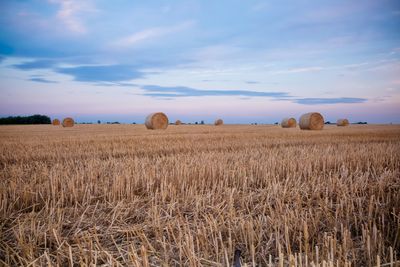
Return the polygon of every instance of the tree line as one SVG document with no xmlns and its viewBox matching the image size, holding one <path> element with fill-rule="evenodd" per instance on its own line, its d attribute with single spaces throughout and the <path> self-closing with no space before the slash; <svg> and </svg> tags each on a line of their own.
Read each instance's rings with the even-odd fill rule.
<svg viewBox="0 0 400 267">
<path fill-rule="evenodd" d="M 51 118 L 45 115 L 35 114 L 36 115 L 28 116 L 12 116 L 1 118 L 0 119 L 0 125 L 7 125 L 26 124 L 51 124 Z"/>
</svg>

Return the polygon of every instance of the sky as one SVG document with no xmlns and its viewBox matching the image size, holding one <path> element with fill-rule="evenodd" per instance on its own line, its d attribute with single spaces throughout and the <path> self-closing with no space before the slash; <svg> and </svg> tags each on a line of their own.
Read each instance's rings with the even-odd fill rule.
<svg viewBox="0 0 400 267">
<path fill-rule="evenodd" d="M 302 113 L 318 111 L 328 122 L 347 117 L 351 122 L 364 121 L 371 123 L 400 123 L 400 1 L 300 0 L 296 1 L 226 0 L 149 1 L 67 0 L 0 0 L 0 116 L 44 114 L 56 119 L 71 116 L 79 122 L 113 121 L 142 123 L 149 113 L 162 111 L 173 121 L 179 119 L 185 122 L 204 121 L 209 124 L 219 117 L 227 123 L 273 123 L 285 117 L 299 118 Z"/>
</svg>

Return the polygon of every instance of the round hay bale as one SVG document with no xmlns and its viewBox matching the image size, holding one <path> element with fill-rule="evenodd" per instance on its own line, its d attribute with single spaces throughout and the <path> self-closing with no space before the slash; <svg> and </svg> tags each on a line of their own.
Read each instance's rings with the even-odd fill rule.
<svg viewBox="0 0 400 267">
<path fill-rule="evenodd" d="M 168 118 L 165 114 L 161 112 L 156 112 L 158 113 L 153 113 L 147 116 L 145 123 L 147 129 L 158 130 L 156 129 L 161 129 L 165 130 L 168 126 L 169 123 Z"/>
<path fill-rule="evenodd" d="M 293 118 L 284 118 L 281 123 L 281 126 L 284 128 L 295 128 L 297 125 L 297 123 L 295 119 Z"/>
<path fill-rule="evenodd" d="M 181 125 L 182 123 L 180 120 L 176 120 L 175 125 Z"/>
<path fill-rule="evenodd" d="M 310 112 L 312 113 L 307 113 L 302 115 L 299 120 L 299 123 L 300 129 L 307 130 L 322 130 L 324 126 L 324 120 L 323 116 L 319 113 L 315 112 Z"/>
<path fill-rule="evenodd" d="M 52 125 L 56 126 L 60 125 L 60 120 L 56 119 L 55 118 L 52 122 Z"/>
<path fill-rule="evenodd" d="M 214 122 L 215 126 L 223 125 L 223 123 L 224 123 L 222 119 L 218 119 Z"/>
<path fill-rule="evenodd" d="M 62 126 L 65 127 L 73 127 L 74 125 L 74 120 L 72 118 L 68 117 L 69 118 L 65 118 L 62 123 Z"/>
<path fill-rule="evenodd" d="M 348 126 L 349 124 L 349 123 L 348 119 L 340 119 L 338 120 L 337 121 L 337 126 Z"/>
</svg>

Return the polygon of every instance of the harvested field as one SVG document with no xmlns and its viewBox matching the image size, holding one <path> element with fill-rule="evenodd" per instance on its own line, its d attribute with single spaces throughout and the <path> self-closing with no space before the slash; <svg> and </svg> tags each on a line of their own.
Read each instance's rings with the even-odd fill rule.
<svg viewBox="0 0 400 267">
<path fill-rule="evenodd" d="M 278 126 L 255 126 L 171 125 L 164 131 L 147 131 L 145 125 L 76 125 L 72 128 L 44 126 L 0 126 L 0 265 L 21 266 L 68 265 L 74 263 L 78 265 L 137 266 L 227 266 L 232 263 L 235 249 L 240 249 L 242 262 L 252 266 L 287 266 L 301 261 L 303 266 L 325 262 L 340 266 L 375 266 L 378 260 L 381 264 L 400 260 L 400 126 L 366 125 L 352 125 L 348 127 L 325 126 L 322 131 L 288 131 Z"/>
</svg>

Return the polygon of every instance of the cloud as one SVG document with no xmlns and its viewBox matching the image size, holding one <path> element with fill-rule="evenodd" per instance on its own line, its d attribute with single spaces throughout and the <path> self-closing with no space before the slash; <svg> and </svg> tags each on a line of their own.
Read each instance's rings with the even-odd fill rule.
<svg viewBox="0 0 400 267">
<path fill-rule="evenodd" d="M 271 72 L 271 74 L 285 74 L 296 73 L 313 72 L 320 71 L 325 69 L 326 68 L 322 67 L 316 66 L 318 67 L 311 67 L 295 68 L 284 70 L 280 70 Z"/>
<path fill-rule="evenodd" d="M 156 27 L 150 28 L 140 31 L 128 36 L 122 38 L 110 44 L 116 47 L 130 47 L 149 39 L 154 39 L 159 38 L 163 36 L 171 34 L 190 28 L 194 23 L 193 21 L 187 21 L 180 24 L 174 26 L 168 27 Z"/>
<path fill-rule="evenodd" d="M 385 67 L 389 64 L 395 63 L 398 62 L 398 59 L 382 59 L 380 60 L 375 60 L 375 61 L 355 63 L 342 65 L 320 66 L 301 67 L 297 68 L 292 68 L 280 70 L 271 71 L 270 74 L 287 74 L 298 73 L 317 72 L 321 71 L 340 70 L 347 70 L 352 71 L 362 69 L 370 69 L 374 68 Z"/>
<path fill-rule="evenodd" d="M 331 98 L 295 98 L 287 93 L 285 92 L 263 92 L 243 90 L 204 90 L 181 86 L 169 87 L 154 85 L 139 85 L 137 86 L 146 92 L 142 95 L 163 99 L 168 98 L 168 99 L 180 97 L 191 97 L 214 96 L 238 96 L 242 99 L 248 99 L 251 97 L 269 97 L 276 101 L 289 101 L 300 104 L 307 105 L 339 104 L 340 103 L 362 103 L 368 100 L 364 98 L 351 98 L 347 97 Z"/>
<path fill-rule="evenodd" d="M 144 85 L 139 87 L 147 92 L 143 95 L 154 97 L 183 97 L 206 96 L 236 96 L 259 97 L 265 97 L 280 98 L 291 97 L 285 92 L 264 92 L 241 90 L 204 90 L 196 89 L 188 87 L 181 86 L 169 87 L 153 85 Z"/>
<path fill-rule="evenodd" d="M 395 55 L 399 53 L 400 51 L 400 47 L 395 47 L 397 48 L 393 48 L 388 54 L 391 55 Z"/>
<path fill-rule="evenodd" d="M 25 70 L 42 69 L 47 69 L 52 67 L 53 65 L 54 67 L 55 62 L 50 60 L 33 60 L 35 61 L 26 62 L 18 64 L 13 65 L 13 67 L 14 67 L 21 70 Z"/>
<path fill-rule="evenodd" d="M 144 73 L 135 69 L 134 67 L 126 65 L 103 65 L 101 66 L 83 66 L 64 68 L 58 68 L 54 69 L 56 72 L 73 76 L 75 81 L 90 82 L 113 82 L 126 81 L 140 78 L 144 77 Z"/>
<path fill-rule="evenodd" d="M 400 85 L 400 78 L 399 80 L 395 80 L 391 81 L 391 84 L 398 85 Z"/>
<path fill-rule="evenodd" d="M 396 11 L 392 11 L 392 14 L 396 16 L 400 16 L 400 10 L 394 10 Z"/>
<path fill-rule="evenodd" d="M 60 7 L 57 13 L 57 18 L 64 23 L 69 30 L 75 33 L 83 34 L 87 32 L 87 29 L 82 20 L 79 16 L 80 15 L 85 12 L 92 12 L 96 10 L 89 1 L 79 0 L 48 0 L 52 3 L 59 4 Z"/>
<path fill-rule="evenodd" d="M 224 79 L 204 79 L 200 81 L 205 82 L 228 82 L 232 80 Z"/>
<path fill-rule="evenodd" d="M 43 78 L 37 77 L 33 77 L 28 80 L 30 81 L 45 83 L 57 83 L 59 82 L 48 80 Z"/>
<path fill-rule="evenodd" d="M 337 98 L 304 98 L 294 99 L 293 102 L 306 105 L 314 105 L 327 104 L 352 103 L 363 103 L 367 101 L 367 99 L 363 98 L 354 98 L 344 97 L 341 97 Z"/>
<path fill-rule="evenodd" d="M 262 1 L 262 2 L 257 3 L 252 6 L 251 9 L 253 11 L 263 11 L 270 7 L 270 4 Z"/>
<path fill-rule="evenodd" d="M 56 65 L 65 62 L 45 59 L 40 59 L 32 61 L 12 65 L 12 67 L 22 70 L 26 70 L 45 69 L 52 70 L 58 73 L 65 74 L 73 76 L 75 81 L 92 82 L 99 82 L 99 85 L 108 86 L 106 85 L 115 86 L 128 86 L 127 84 L 117 83 L 115 82 L 130 80 L 136 78 L 142 77 L 143 75 L 140 71 L 136 71 L 134 67 L 122 65 L 112 65 L 90 66 L 66 67 L 56 67 Z M 32 77 L 31 81 L 47 83 L 52 83 L 55 81 L 51 81 L 38 77 Z"/>
<path fill-rule="evenodd" d="M 245 83 L 250 84 L 260 84 L 260 82 L 258 81 L 245 81 Z"/>
<path fill-rule="evenodd" d="M 116 82 L 97 82 L 99 83 L 95 83 L 94 85 L 99 86 L 111 86 L 128 87 L 136 87 L 139 85 L 132 83 Z"/>
</svg>

